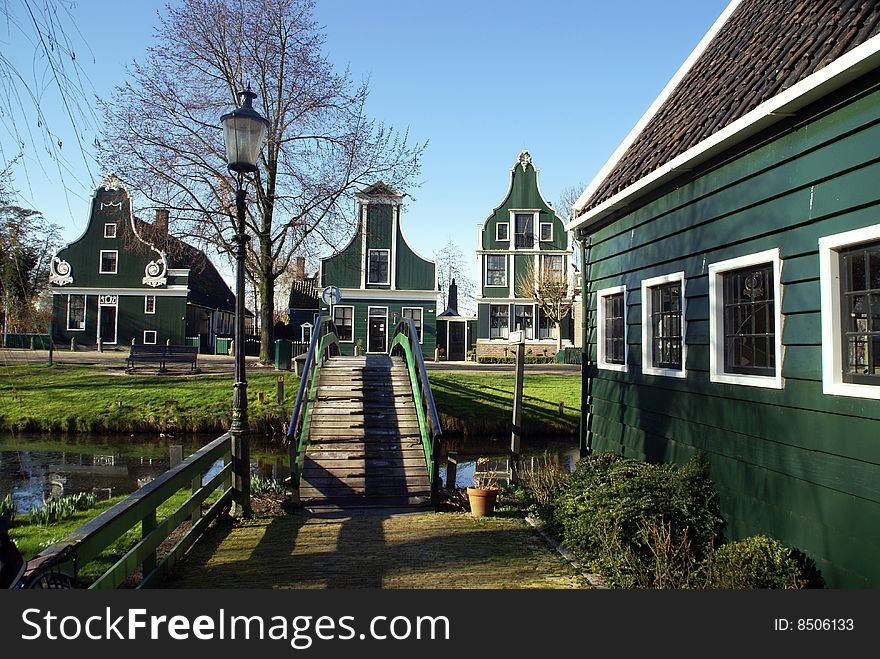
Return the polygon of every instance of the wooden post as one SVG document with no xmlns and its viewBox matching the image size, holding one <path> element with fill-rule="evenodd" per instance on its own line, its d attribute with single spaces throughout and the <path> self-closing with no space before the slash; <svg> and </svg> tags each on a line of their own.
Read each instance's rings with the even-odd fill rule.
<svg viewBox="0 0 880 659">
<path fill-rule="evenodd" d="M 170 468 L 175 467 L 183 461 L 183 449 L 182 445 L 170 445 L 169 448 L 169 452 Z"/>
<path fill-rule="evenodd" d="M 280 374 L 277 378 L 277 401 L 279 405 L 283 404 L 284 398 L 284 376 Z"/>
<path fill-rule="evenodd" d="M 147 516 L 142 519 L 142 539 L 147 537 L 152 530 L 156 528 L 156 511 L 154 508 Z M 145 578 L 156 566 L 156 553 L 154 549 L 144 560 L 142 564 L 142 578 Z"/>
<path fill-rule="evenodd" d="M 515 380 L 513 408 L 512 429 L 510 450 L 511 456 L 511 482 L 517 482 L 516 473 L 519 463 L 521 448 L 521 434 L 523 385 L 524 369 L 525 345 L 523 341 L 516 345 L 516 357 Z"/>
<path fill-rule="evenodd" d="M 458 453 L 453 451 L 447 453 L 446 482 L 446 488 L 452 490 L 456 488 Z"/>
<path fill-rule="evenodd" d="M 558 408 L 558 416 L 560 417 L 564 417 L 565 405 L 564 401 L 560 401 Z"/>
</svg>

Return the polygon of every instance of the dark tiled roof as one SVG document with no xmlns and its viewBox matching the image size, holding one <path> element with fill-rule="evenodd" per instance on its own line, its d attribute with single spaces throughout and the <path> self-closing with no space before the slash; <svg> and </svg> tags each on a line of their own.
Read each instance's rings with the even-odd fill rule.
<svg viewBox="0 0 880 659">
<path fill-rule="evenodd" d="M 402 193 L 393 188 L 384 182 L 380 180 L 357 193 L 357 196 L 378 197 L 397 197 L 402 196 Z"/>
<path fill-rule="evenodd" d="M 188 302 L 193 304 L 234 313 L 235 309 L 235 295 L 204 252 L 175 237 L 157 229 L 155 225 L 136 219 L 138 231 L 142 238 L 165 251 L 169 269 L 189 269 L 188 287 L 189 285 Z M 247 316 L 253 316 L 248 311 Z"/>
<path fill-rule="evenodd" d="M 288 309 L 296 309 L 315 310 L 320 308 L 317 287 L 317 278 L 313 277 L 298 281 L 294 281 L 291 286 L 288 305 Z"/>
<path fill-rule="evenodd" d="M 823 67 L 880 32 L 880 3 L 876 0 L 743 0 L 698 59 L 586 203 L 585 210 L 596 206 L 738 119 L 764 102 Z"/>
</svg>

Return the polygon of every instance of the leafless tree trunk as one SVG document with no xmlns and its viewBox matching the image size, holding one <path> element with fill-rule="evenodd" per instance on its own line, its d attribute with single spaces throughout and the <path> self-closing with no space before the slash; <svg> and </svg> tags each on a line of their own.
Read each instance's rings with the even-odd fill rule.
<svg viewBox="0 0 880 659">
<path fill-rule="evenodd" d="M 546 317 L 556 326 L 557 352 L 561 350 L 562 345 L 561 330 L 561 324 L 573 306 L 574 296 L 570 279 L 565 271 L 555 270 L 545 265 L 535 267 L 534 261 L 530 259 L 522 273 L 516 281 L 515 288 L 517 297 L 533 300 L 540 308 Z"/>
<path fill-rule="evenodd" d="M 275 280 L 289 268 L 292 257 L 318 241 L 333 245 L 354 228 L 353 191 L 380 178 L 397 188 L 408 183 L 417 172 L 424 145 L 410 146 L 407 136 L 366 117 L 364 106 L 368 90 L 366 83 L 354 84 L 348 72 L 336 73 L 322 52 L 323 35 L 312 17 L 313 0 L 186 0 L 167 8 L 157 31 L 158 43 L 150 49 L 145 62 L 132 64 L 129 82 L 118 88 L 112 100 L 103 105 L 107 124 L 98 155 L 103 165 L 121 176 L 144 205 L 170 207 L 176 233 L 229 254 L 233 248 L 235 206 L 233 184 L 227 172 L 219 116 L 239 103 L 237 93 L 249 83 L 258 96 L 256 107 L 270 123 L 259 171 L 249 178 L 247 227 L 250 235 L 246 265 L 260 293 L 261 363 L 271 363 Z"/>
</svg>

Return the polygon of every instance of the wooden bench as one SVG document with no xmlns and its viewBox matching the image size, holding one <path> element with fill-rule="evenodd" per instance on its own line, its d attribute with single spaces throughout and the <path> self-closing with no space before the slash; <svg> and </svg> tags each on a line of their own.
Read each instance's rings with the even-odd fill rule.
<svg viewBox="0 0 880 659">
<path fill-rule="evenodd" d="M 166 365 L 170 363 L 190 363 L 191 372 L 195 371 L 198 350 L 197 346 L 161 345 L 132 345 L 127 360 L 129 370 L 134 370 L 136 363 L 145 363 L 158 364 L 160 372 L 166 370 Z"/>
</svg>

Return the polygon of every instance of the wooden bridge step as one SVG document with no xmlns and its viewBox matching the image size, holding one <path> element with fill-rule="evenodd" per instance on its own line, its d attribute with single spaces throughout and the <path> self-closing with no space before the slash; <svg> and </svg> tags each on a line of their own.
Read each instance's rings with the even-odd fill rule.
<svg viewBox="0 0 880 659">
<path fill-rule="evenodd" d="M 300 494 L 301 500 L 310 499 L 329 499 L 356 496 L 367 498 L 396 496 L 401 497 L 430 497 L 430 488 L 424 487 L 416 489 L 408 489 L 404 487 L 394 486 L 369 488 L 369 493 L 362 487 L 326 487 L 314 488 L 303 483 L 300 487 Z"/>
<path fill-rule="evenodd" d="M 354 508 L 408 508 L 428 506 L 430 502 L 429 496 L 399 497 L 366 497 L 353 496 L 349 497 L 339 497 L 330 499 L 324 498 L 302 500 L 303 505 L 307 508 L 317 512 L 343 510 Z"/>
<path fill-rule="evenodd" d="M 390 474 L 386 476 L 347 476 L 343 477 L 307 475 L 303 474 L 301 483 L 307 487 L 322 490 L 328 487 L 340 487 L 357 490 L 366 488 L 372 490 L 378 488 L 401 488 L 407 490 L 417 487 L 425 489 L 429 488 L 429 480 L 423 468 L 423 475 L 419 477 L 415 475 L 407 476 Z"/>
</svg>

